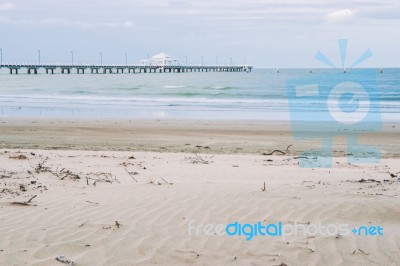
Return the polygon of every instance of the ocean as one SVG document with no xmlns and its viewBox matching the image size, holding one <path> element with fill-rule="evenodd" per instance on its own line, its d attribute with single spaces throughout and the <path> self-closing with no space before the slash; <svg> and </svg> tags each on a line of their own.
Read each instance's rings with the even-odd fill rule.
<svg viewBox="0 0 400 266">
<path fill-rule="evenodd" d="M 359 98 L 359 111 L 366 109 L 370 112 L 380 113 L 383 121 L 400 121 L 400 69 L 384 69 L 382 74 L 379 69 L 362 70 L 350 69 L 345 73 L 339 69 L 313 69 L 311 74 L 309 69 L 279 69 L 255 69 L 249 73 L 241 72 L 154 73 L 130 74 L 63 74 L 47 75 L 43 73 L 32 75 L 23 74 L 13 75 L 8 74 L 6 69 L 0 70 L 0 116 L 5 117 L 28 117 L 90 119 L 164 119 L 247 120 L 290 120 L 290 112 L 303 113 L 305 118 L 311 114 L 327 112 L 327 95 L 341 94 L 344 90 L 332 92 L 328 86 L 343 83 L 343 79 L 349 81 L 343 86 L 351 86 L 347 89 L 352 92 L 351 83 L 361 82 L 363 86 L 374 86 L 377 91 L 366 91 L 370 98 Z M 307 86 L 303 86 L 306 90 L 302 97 L 297 97 L 290 92 L 290 83 L 292 79 L 308 82 L 316 82 L 323 86 L 327 86 L 327 89 L 312 97 L 307 97 L 307 93 L 311 93 L 312 87 L 307 92 Z M 331 106 L 330 112 L 348 112 Z M 368 101 L 378 101 L 380 105 L 368 104 Z"/>
</svg>

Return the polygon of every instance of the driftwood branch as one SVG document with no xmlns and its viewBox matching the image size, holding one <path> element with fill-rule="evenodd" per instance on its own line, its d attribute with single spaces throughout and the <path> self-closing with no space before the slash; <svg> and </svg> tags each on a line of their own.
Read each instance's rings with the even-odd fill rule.
<svg viewBox="0 0 400 266">
<path fill-rule="evenodd" d="M 291 145 L 288 145 L 285 151 L 279 150 L 278 149 L 271 151 L 273 152 L 267 153 L 263 153 L 261 154 L 267 156 L 274 155 L 276 153 L 278 153 L 280 155 L 284 155 L 289 154 L 289 150 L 292 145 L 293 147 L 293 144 L 289 144 Z"/>
<path fill-rule="evenodd" d="M 32 200 L 38 196 L 36 195 L 32 196 L 28 201 L 24 202 L 13 202 L 10 204 L 17 205 L 28 206 L 32 206 L 31 203 Z"/>
</svg>

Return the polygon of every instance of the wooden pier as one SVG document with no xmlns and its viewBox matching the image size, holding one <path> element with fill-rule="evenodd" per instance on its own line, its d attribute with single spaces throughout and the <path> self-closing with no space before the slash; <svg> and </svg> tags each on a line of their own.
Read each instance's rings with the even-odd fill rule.
<svg viewBox="0 0 400 266">
<path fill-rule="evenodd" d="M 243 65 L 238 65 L 200 66 L 184 66 L 176 65 L 160 66 L 138 65 L 73 65 L 51 64 L 1 64 L 0 68 L 8 68 L 10 74 L 18 74 L 24 70 L 28 74 L 39 74 L 41 69 L 47 74 L 69 74 L 73 73 L 80 74 L 108 74 L 139 73 L 175 73 L 198 72 L 251 72 L 253 66 Z"/>
</svg>

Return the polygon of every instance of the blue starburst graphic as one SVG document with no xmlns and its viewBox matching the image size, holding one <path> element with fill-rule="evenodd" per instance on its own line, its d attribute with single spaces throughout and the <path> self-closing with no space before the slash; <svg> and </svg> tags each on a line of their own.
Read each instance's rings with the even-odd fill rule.
<svg viewBox="0 0 400 266">
<path fill-rule="evenodd" d="M 348 39 L 339 39 L 338 42 L 340 54 L 341 62 L 341 67 L 345 70 L 345 66 L 347 54 Z M 353 68 L 360 64 L 368 59 L 373 56 L 371 49 L 368 49 L 362 53 L 359 57 L 349 68 Z M 317 60 L 332 68 L 339 68 L 331 62 L 322 52 L 318 51 L 315 57 Z"/>
<path fill-rule="evenodd" d="M 292 131 L 294 139 L 302 141 L 312 141 L 319 140 L 321 144 L 321 149 L 306 151 L 300 156 L 300 167 L 332 167 L 333 145 L 334 137 L 347 137 L 347 150 L 345 154 L 349 162 L 357 163 L 378 162 L 381 154 L 375 147 L 359 144 L 358 139 L 359 135 L 380 130 L 381 126 L 381 119 L 379 107 L 379 97 L 377 87 L 376 71 L 372 69 L 353 69 L 347 73 L 346 68 L 346 60 L 348 43 L 348 39 L 339 39 L 338 43 L 340 60 L 345 73 L 324 70 L 322 75 L 309 75 L 299 78 L 288 80 L 287 87 Z M 351 69 L 373 56 L 371 49 L 367 49 L 350 65 Z M 332 61 L 319 50 L 314 58 L 332 68 L 339 69 Z"/>
</svg>

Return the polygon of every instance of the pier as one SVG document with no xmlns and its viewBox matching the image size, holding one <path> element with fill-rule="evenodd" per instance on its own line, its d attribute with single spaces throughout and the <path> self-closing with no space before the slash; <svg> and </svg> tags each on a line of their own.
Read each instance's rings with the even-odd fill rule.
<svg viewBox="0 0 400 266">
<path fill-rule="evenodd" d="M 164 66 L 144 65 L 75 65 L 71 64 L 67 65 L 59 64 L 6 64 L 0 64 L 0 68 L 8 68 L 10 74 L 17 74 L 21 73 L 34 74 L 42 73 L 49 74 L 73 74 L 71 73 L 80 74 L 121 74 L 125 73 L 129 74 L 142 73 L 175 73 L 198 72 L 251 72 L 253 66 L 243 65 L 223 65 L 213 66 L 201 65 L 197 66 L 173 65 Z"/>
</svg>

